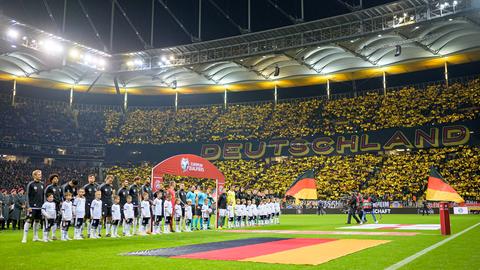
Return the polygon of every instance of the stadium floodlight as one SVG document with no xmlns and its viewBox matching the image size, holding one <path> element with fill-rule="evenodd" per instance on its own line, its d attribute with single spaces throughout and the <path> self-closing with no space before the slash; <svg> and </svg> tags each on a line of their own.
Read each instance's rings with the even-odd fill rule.
<svg viewBox="0 0 480 270">
<path fill-rule="evenodd" d="M 92 55 L 88 54 L 84 55 L 84 59 L 83 57 L 85 63 L 88 64 L 93 63 L 94 59 Z"/>
<path fill-rule="evenodd" d="M 80 53 L 76 48 L 72 48 L 69 52 L 69 56 L 74 59 L 78 59 L 80 57 Z"/>
<path fill-rule="evenodd" d="M 134 62 L 135 65 L 138 66 L 142 66 L 143 65 L 143 61 L 140 59 L 135 59 Z"/>
<path fill-rule="evenodd" d="M 379 37 L 382 37 L 382 35 L 380 34 L 376 35 Z"/>
<path fill-rule="evenodd" d="M 170 61 L 173 61 L 175 59 L 174 55 L 171 55 L 169 58 Z"/>
<path fill-rule="evenodd" d="M 454 2 L 452 3 L 454 7 L 458 5 L 458 1 L 454 0 L 456 1 L 452 1 Z"/>
<path fill-rule="evenodd" d="M 105 67 L 106 66 L 106 62 L 105 59 L 101 58 L 99 58 L 98 61 L 99 66 L 101 67 Z"/>
<path fill-rule="evenodd" d="M 8 29 L 7 34 L 8 37 L 12 39 L 17 39 L 19 35 L 19 32 L 17 30 L 13 29 Z"/>
<path fill-rule="evenodd" d="M 22 40 L 26 41 L 27 40 L 27 36 L 24 36 L 23 35 Z"/>
<path fill-rule="evenodd" d="M 47 40 L 38 42 L 42 46 L 43 50 L 49 54 L 61 54 L 63 51 L 63 46 L 59 43 L 53 40 L 49 39 Z"/>
<path fill-rule="evenodd" d="M 132 67 L 134 64 L 134 62 L 130 60 L 126 62 L 126 64 L 128 67 Z"/>
</svg>

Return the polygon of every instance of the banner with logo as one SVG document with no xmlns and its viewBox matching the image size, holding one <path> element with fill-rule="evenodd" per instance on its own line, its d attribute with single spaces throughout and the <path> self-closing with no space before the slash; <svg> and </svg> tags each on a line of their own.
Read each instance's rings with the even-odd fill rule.
<svg viewBox="0 0 480 270">
<path fill-rule="evenodd" d="M 167 174 L 170 175 L 198 178 L 203 178 L 212 179 L 216 181 L 219 190 L 222 190 L 225 182 L 225 177 L 211 162 L 199 156 L 188 154 L 178 155 L 169 158 L 161 162 L 152 168 L 151 183 L 153 192 L 157 191 L 160 185 L 164 180 L 163 176 Z"/>
<path fill-rule="evenodd" d="M 300 138 L 276 138 L 265 140 L 233 141 L 226 141 L 199 143 L 190 143 L 155 145 L 108 145 L 106 151 L 106 161 L 116 162 L 147 161 L 158 161 L 174 155 L 187 153 L 197 155 L 209 160 L 260 159 L 283 156 L 302 157 L 316 155 L 344 155 L 359 154 L 371 152 L 389 151 L 395 149 L 410 150 L 437 147 L 443 147 L 463 145 L 480 145 L 480 127 L 479 120 L 459 123 L 442 125 L 436 125 L 407 128 L 393 128 L 363 133 L 343 134 L 330 136 L 318 135 Z"/>
</svg>

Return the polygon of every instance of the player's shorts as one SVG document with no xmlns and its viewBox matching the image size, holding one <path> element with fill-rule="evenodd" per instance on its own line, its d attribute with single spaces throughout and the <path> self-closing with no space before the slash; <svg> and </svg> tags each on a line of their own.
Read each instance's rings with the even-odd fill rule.
<svg viewBox="0 0 480 270">
<path fill-rule="evenodd" d="M 236 219 L 237 221 L 241 221 L 241 216 L 237 216 Z"/>
<path fill-rule="evenodd" d="M 128 225 L 131 225 L 133 222 L 133 218 L 127 218 L 129 219 L 125 219 L 125 223 Z"/>
<path fill-rule="evenodd" d="M 171 216 L 166 216 L 165 219 L 165 225 L 167 225 L 171 223 Z"/>
<path fill-rule="evenodd" d="M 99 226 L 100 220 L 98 219 L 92 219 L 91 224 L 91 225 L 93 228 L 97 228 Z"/>
<path fill-rule="evenodd" d="M 42 217 L 41 209 L 32 209 L 32 211 L 27 215 L 28 219 L 33 220 L 40 220 L 44 219 Z"/>
<path fill-rule="evenodd" d="M 71 222 L 70 220 L 69 220 L 63 220 L 61 223 L 62 230 L 68 230 L 69 226 L 70 228 Z"/>
<path fill-rule="evenodd" d="M 195 215 L 200 216 L 202 215 L 202 211 L 201 210 L 202 206 L 198 206 L 200 207 L 196 207 L 195 210 Z"/>
<path fill-rule="evenodd" d="M 92 202 L 86 202 L 85 205 L 85 214 L 84 218 L 85 220 L 87 219 L 91 219 L 90 211 L 91 203 Z"/>
<path fill-rule="evenodd" d="M 227 212 L 227 210 L 225 209 L 219 209 L 219 216 L 222 217 L 226 216 Z"/>
<path fill-rule="evenodd" d="M 134 205 L 133 209 L 134 213 L 134 217 L 137 218 L 140 216 L 140 212 L 138 206 L 135 207 Z"/>
<path fill-rule="evenodd" d="M 276 212 L 275 215 L 277 217 L 279 217 L 280 216 L 280 212 Z"/>
<path fill-rule="evenodd" d="M 75 228 L 80 229 L 82 227 L 84 220 L 83 218 L 76 218 L 75 221 Z"/>
<path fill-rule="evenodd" d="M 251 221 L 249 222 L 253 221 L 253 216 L 249 216 L 248 219 L 248 221 Z"/>
<path fill-rule="evenodd" d="M 146 217 L 144 218 L 142 218 L 142 225 L 145 226 L 148 224 L 149 224 L 150 218 Z"/>
<path fill-rule="evenodd" d="M 228 221 L 231 222 L 233 222 L 234 221 L 234 217 L 229 217 Z"/>
<path fill-rule="evenodd" d="M 175 217 L 175 220 L 178 224 L 181 220 L 181 217 Z"/>
<path fill-rule="evenodd" d="M 154 223 L 157 225 L 161 224 L 162 220 L 163 220 L 163 216 L 161 215 L 155 215 L 154 218 Z"/>
<path fill-rule="evenodd" d="M 190 226 L 190 225 L 192 221 L 192 219 L 186 219 L 185 222 L 185 224 L 187 227 Z"/>
<path fill-rule="evenodd" d="M 105 217 L 112 217 L 112 209 L 111 211 L 112 206 L 111 205 L 103 204 L 102 211 L 102 216 Z"/>
<path fill-rule="evenodd" d="M 182 212 L 181 217 L 184 218 L 185 216 L 185 208 L 183 207 L 181 208 Z"/>
<path fill-rule="evenodd" d="M 52 226 L 54 225 L 55 221 L 55 219 L 44 219 L 44 229 L 47 231 L 49 231 Z"/>
</svg>

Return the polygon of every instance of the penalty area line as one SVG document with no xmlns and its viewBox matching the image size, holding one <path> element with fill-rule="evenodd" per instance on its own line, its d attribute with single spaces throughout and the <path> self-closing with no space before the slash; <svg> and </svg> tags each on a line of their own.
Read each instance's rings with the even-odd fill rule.
<svg viewBox="0 0 480 270">
<path fill-rule="evenodd" d="M 410 256 L 384 269 L 387 270 L 395 270 L 400 268 L 411 262 L 421 256 L 425 254 L 438 247 L 439 247 L 452 240 L 467 232 L 480 225 L 480 223 L 476 223 L 478 224 L 473 225 L 454 235 L 448 238 L 434 244 Z"/>
</svg>

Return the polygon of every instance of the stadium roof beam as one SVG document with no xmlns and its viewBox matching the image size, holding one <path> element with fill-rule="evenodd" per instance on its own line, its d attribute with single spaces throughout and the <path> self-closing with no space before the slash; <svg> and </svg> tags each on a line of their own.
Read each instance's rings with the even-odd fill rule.
<svg viewBox="0 0 480 270">
<path fill-rule="evenodd" d="M 298 19 L 289 14 L 284 10 L 277 4 L 275 3 L 271 0 L 267 0 L 267 2 L 280 12 L 283 15 L 290 20 L 293 24 L 297 24 L 298 23 L 302 21 Z"/>
<path fill-rule="evenodd" d="M 43 3 L 46 9 L 50 19 L 51 19 L 54 25 L 58 32 L 59 27 L 58 29 L 58 24 L 57 24 L 55 19 L 53 15 L 49 5 L 47 1 L 48 0 L 43 0 Z"/>
<path fill-rule="evenodd" d="M 269 78 L 261 72 L 257 70 L 252 66 L 248 66 L 244 64 L 240 61 L 234 60 L 235 61 L 231 61 L 234 63 L 245 68 L 246 69 L 251 72 L 253 72 L 258 76 L 262 77 L 266 80 L 270 79 Z"/>
<path fill-rule="evenodd" d="M 412 40 L 412 43 L 418 47 L 419 47 L 431 53 L 433 54 L 431 55 L 438 55 L 438 52 L 433 50 L 428 46 L 419 41 L 415 40 Z M 405 40 L 411 40 L 411 37 L 410 37 L 403 33 L 399 31 L 397 31 L 396 34 Z"/>
<path fill-rule="evenodd" d="M 117 0 L 112 0 L 119 9 L 125 19 L 136 35 L 137 37 L 140 41 L 145 49 L 150 48 L 150 47 L 145 41 L 142 37 L 137 29 L 128 16 L 125 11 Z"/>
<path fill-rule="evenodd" d="M 158 0 L 158 1 L 164 8 L 174 20 L 177 24 L 184 32 L 187 36 L 189 36 L 192 42 L 198 41 L 197 40 L 197 38 L 190 33 L 183 24 L 177 17 L 173 12 L 166 4 L 163 0 Z"/>
<path fill-rule="evenodd" d="M 251 31 L 248 29 L 246 29 L 242 27 L 233 20 L 214 0 L 208 0 L 225 18 L 228 21 L 234 26 L 236 27 L 241 34 L 249 33 Z"/>
<path fill-rule="evenodd" d="M 189 70 L 194 73 L 216 84 L 220 83 L 218 82 L 220 81 L 214 80 L 212 77 L 214 76 L 208 76 L 202 72 L 197 71 L 194 67 L 189 67 Z"/>
<path fill-rule="evenodd" d="M 350 4 L 347 2 L 343 0 L 337 0 L 338 4 L 339 3 L 351 11 L 355 11 L 360 10 L 363 8 L 363 0 L 359 0 L 359 4 L 358 5 L 354 5 Z"/>
<path fill-rule="evenodd" d="M 83 4 L 82 0 L 77 0 L 81 8 L 83 13 L 90 25 L 90 26 L 93 30 L 96 37 L 100 43 L 103 47 L 103 50 L 108 51 L 108 49 L 104 43 L 103 42 L 99 33 L 85 7 Z"/>
<path fill-rule="evenodd" d="M 431 6 L 432 1 L 418 0 L 402 0 L 396 2 L 357 11 L 347 14 L 289 26 L 221 39 L 167 48 L 147 50 L 140 52 L 154 57 L 168 53 L 173 55 L 175 59 L 170 65 L 175 66 L 190 65 L 230 60 L 268 54 L 286 50 L 329 44 L 346 40 L 356 39 L 363 36 L 379 33 L 395 29 L 399 25 L 394 23 L 394 14 L 415 14 L 415 23 L 424 23 L 443 18 L 442 14 L 428 11 L 437 8 Z M 473 6 L 470 1 L 460 1 L 456 9 L 455 16 L 462 16 L 478 9 Z"/>
<path fill-rule="evenodd" d="M 319 71 L 318 70 L 314 68 L 314 66 L 309 64 L 303 60 L 299 60 L 298 57 L 291 56 L 291 55 L 285 52 L 284 55 L 292 60 L 296 61 L 297 63 L 306 67 L 311 70 L 315 71 L 315 72 L 319 73 Z M 297 55 L 302 52 L 300 51 Z"/>
<path fill-rule="evenodd" d="M 375 66 L 376 64 L 377 66 L 377 62 L 375 61 L 370 60 L 367 56 L 364 55 L 360 52 L 358 52 L 352 49 L 347 46 L 343 45 L 338 42 L 334 44 L 346 51 L 350 52 L 351 53 L 355 56 L 360 58 L 365 61 L 366 61 Z"/>
</svg>

